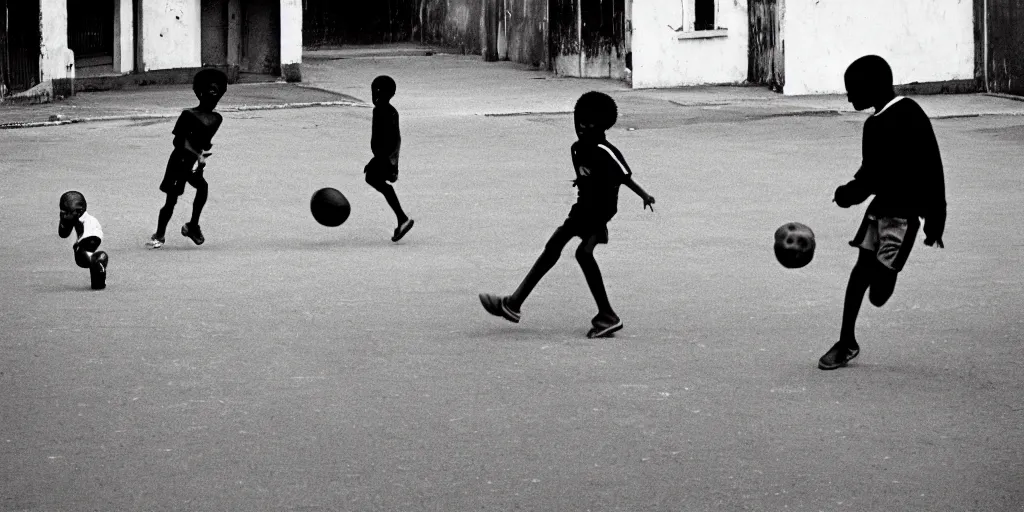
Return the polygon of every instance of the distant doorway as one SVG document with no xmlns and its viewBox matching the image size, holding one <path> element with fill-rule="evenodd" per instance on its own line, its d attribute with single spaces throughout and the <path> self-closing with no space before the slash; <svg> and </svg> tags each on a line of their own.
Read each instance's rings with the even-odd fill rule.
<svg viewBox="0 0 1024 512">
<path fill-rule="evenodd" d="M 39 83 L 40 77 L 39 61 L 40 43 L 39 19 L 40 5 L 38 0 L 0 0 L 0 63 L 0 93 L 10 94 L 27 90 Z"/>
<path fill-rule="evenodd" d="M 75 58 L 76 76 L 81 77 L 105 75 L 114 73 L 113 61 L 114 51 L 114 31 L 115 7 L 114 0 L 67 0 L 68 28 L 68 48 L 74 52 Z"/>
</svg>

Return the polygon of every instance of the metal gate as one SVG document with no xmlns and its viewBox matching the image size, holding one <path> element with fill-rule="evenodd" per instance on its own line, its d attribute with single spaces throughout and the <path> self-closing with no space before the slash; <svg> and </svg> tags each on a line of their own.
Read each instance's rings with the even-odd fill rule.
<svg viewBox="0 0 1024 512">
<path fill-rule="evenodd" d="M 39 0 L 0 0 L 0 26 L 0 77 L 8 93 L 24 91 L 39 83 L 40 38 L 39 25 Z"/>
<path fill-rule="evenodd" d="M 67 0 L 68 26 L 68 47 L 75 52 L 75 59 L 83 58 L 113 55 L 113 29 L 114 5 L 112 0 Z"/>
</svg>

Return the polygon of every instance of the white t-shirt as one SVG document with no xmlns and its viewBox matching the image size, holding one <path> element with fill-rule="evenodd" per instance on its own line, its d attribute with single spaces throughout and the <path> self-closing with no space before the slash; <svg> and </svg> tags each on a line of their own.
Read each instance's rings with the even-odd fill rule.
<svg viewBox="0 0 1024 512">
<path fill-rule="evenodd" d="M 101 226 L 97 219 L 86 212 L 84 212 L 78 220 L 74 227 L 77 235 L 76 244 L 84 238 L 93 236 L 102 240 L 103 234 Z"/>
</svg>

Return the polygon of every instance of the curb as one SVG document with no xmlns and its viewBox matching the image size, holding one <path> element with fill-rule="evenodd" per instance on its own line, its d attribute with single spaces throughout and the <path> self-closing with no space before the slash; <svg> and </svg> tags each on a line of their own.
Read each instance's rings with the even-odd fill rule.
<svg viewBox="0 0 1024 512">
<path fill-rule="evenodd" d="M 132 120 L 165 119 L 178 117 L 179 113 L 169 113 L 165 114 L 132 114 L 88 117 L 49 121 L 20 122 L 0 124 L 0 129 L 8 129 L 46 127 L 95 122 Z M 366 108 L 373 108 L 367 103 L 348 101 L 322 101 L 320 102 L 307 102 L 266 105 L 247 105 L 227 107 L 219 110 L 221 112 L 236 112 L 270 110 L 293 109 L 317 107 L 332 107 L 336 106 Z"/>
</svg>

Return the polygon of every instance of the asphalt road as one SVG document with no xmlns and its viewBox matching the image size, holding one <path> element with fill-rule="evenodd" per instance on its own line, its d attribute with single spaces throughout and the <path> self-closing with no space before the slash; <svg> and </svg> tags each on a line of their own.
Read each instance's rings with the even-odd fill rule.
<svg viewBox="0 0 1024 512">
<path fill-rule="evenodd" d="M 401 243 L 388 241 L 395 221 L 382 198 L 361 181 L 369 150 L 370 109 L 345 107 L 227 113 L 206 173 L 212 191 L 202 222 L 207 241 L 201 248 L 175 233 L 190 213 L 191 188 L 179 203 L 164 249 L 146 250 L 163 197 L 157 189 L 169 151 L 173 120 L 121 121 L 0 132 L 3 229 L 0 262 L 0 510 L 1021 510 L 1024 502 L 1024 347 L 1024 233 L 1021 229 L 1023 117 L 995 116 L 934 120 L 946 168 L 950 212 L 944 250 L 916 247 L 888 306 L 863 308 L 858 334 L 863 352 L 848 368 L 823 373 L 816 359 L 836 340 L 846 279 L 857 253 L 847 245 L 864 210 L 835 208 L 830 194 L 857 169 L 864 115 L 735 102 L 670 103 L 657 91 L 631 91 L 616 82 L 562 79 L 508 66 L 486 73 L 468 59 L 401 58 L 308 61 L 305 74 L 320 86 L 366 100 L 371 77 L 386 72 L 398 79 L 403 142 L 399 196 L 417 225 Z M 619 99 L 620 121 L 608 134 L 657 203 L 653 214 L 624 188 L 608 244 L 596 254 L 625 328 L 613 339 L 585 339 L 595 307 L 569 248 L 524 306 L 522 323 L 515 326 L 483 312 L 476 294 L 512 292 L 574 200 L 569 147 L 574 139 L 569 111 L 579 93 L 596 87 Z M 94 291 L 57 230 L 57 197 L 69 188 L 82 191 L 103 227 L 111 263 L 107 290 Z M 818 234 L 816 259 L 804 270 L 787 270 L 775 263 L 770 244 L 777 225 L 804 221 Z M 354 207 L 347 224 L 330 230 L 314 223 L 308 197 L 324 185 L 344 191 Z"/>
</svg>

